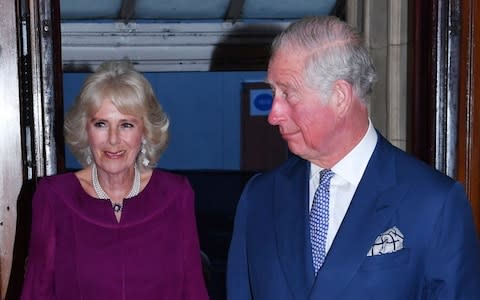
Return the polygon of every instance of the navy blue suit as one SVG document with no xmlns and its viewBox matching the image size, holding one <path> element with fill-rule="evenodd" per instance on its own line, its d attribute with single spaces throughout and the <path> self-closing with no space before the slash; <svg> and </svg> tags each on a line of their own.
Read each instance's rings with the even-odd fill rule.
<svg viewBox="0 0 480 300">
<path fill-rule="evenodd" d="M 308 221 L 308 196 L 309 162 L 294 156 L 275 170 L 253 177 L 245 188 L 237 208 L 234 231 L 229 253 L 227 279 L 228 300 L 346 299 L 480 299 L 480 248 L 473 221 L 470 205 L 461 185 L 453 180 L 395 147 L 379 135 L 378 142 L 324 263 L 315 279 L 313 270 Z M 374 256 L 366 256 L 377 236 L 395 226 L 404 234 L 404 248 L 397 252 Z"/>
</svg>

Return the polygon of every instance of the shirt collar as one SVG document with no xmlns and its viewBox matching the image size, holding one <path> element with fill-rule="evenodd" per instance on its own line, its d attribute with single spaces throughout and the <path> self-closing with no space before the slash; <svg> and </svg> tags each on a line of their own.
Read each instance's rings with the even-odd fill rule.
<svg viewBox="0 0 480 300">
<path fill-rule="evenodd" d="M 366 133 L 360 142 L 343 158 L 334 166 L 332 167 L 332 171 L 337 175 L 343 178 L 353 185 L 357 186 L 361 179 L 371 156 L 375 148 L 378 138 L 376 131 L 370 119 L 369 120 L 369 125 Z M 317 175 L 323 168 L 312 163 L 310 163 L 310 178 Z"/>
</svg>

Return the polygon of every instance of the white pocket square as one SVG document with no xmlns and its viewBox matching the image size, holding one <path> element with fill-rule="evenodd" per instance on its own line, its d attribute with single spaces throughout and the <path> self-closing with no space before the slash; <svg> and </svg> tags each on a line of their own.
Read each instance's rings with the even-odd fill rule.
<svg viewBox="0 0 480 300">
<path fill-rule="evenodd" d="M 375 242 L 369 251 L 368 250 L 367 256 L 371 256 L 380 255 L 391 253 L 401 250 L 403 247 L 404 236 L 400 230 L 395 226 L 394 226 L 378 236 L 375 241 Z"/>
</svg>

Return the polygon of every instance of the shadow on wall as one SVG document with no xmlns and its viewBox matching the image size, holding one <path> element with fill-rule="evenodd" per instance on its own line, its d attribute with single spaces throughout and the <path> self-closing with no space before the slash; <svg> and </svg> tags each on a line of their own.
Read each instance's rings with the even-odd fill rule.
<svg viewBox="0 0 480 300">
<path fill-rule="evenodd" d="M 270 49 L 271 43 L 276 35 L 280 33 L 285 27 L 276 24 L 260 23 L 247 23 L 234 29 L 221 41 L 218 44 L 214 51 L 211 61 L 210 71 L 266 71 L 270 54 Z M 329 15 L 334 15 L 345 21 L 346 14 L 345 12 L 346 6 L 346 0 L 337 0 Z"/>
<path fill-rule="evenodd" d="M 278 25 L 266 24 L 256 24 L 243 24 L 239 27 L 235 27 L 231 32 L 218 43 L 213 53 L 211 60 L 210 71 L 266 71 L 270 54 L 270 47 L 274 37 L 285 28 Z"/>
</svg>

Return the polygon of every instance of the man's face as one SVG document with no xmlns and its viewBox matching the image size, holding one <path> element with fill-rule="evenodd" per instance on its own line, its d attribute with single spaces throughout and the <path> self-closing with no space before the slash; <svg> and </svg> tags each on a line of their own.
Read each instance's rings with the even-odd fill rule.
<svg viewBox="0 0 480 300">
<path fill-rule="evenodd" d="M 304 64 L 305 52 L 290 49 L 279 49 L 269 62 L 267 81 L 271 84 L 273 92 L 273 102 L 271 111 L 268 117 L 268 122 L 272 125 L 277 126 L 283 138 L 287 143 L 291 152 L 307 160 L 311 161 L 328 157 L 335 147 L 333 143 L 337 118 L 334 106 L 329 99 L 322 99 L 318 91 L 314 90 L 305 83 L 304 76 Z"/>
</svg>

